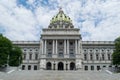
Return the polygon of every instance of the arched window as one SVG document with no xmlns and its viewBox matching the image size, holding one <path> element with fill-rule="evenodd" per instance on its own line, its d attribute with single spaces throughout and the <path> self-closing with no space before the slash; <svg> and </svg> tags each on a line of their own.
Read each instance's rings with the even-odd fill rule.
<svg viewBox="0 0 120 80">
<path fill-rule="evenodd" d="M 64 70 L 64 64 L 61 62 L 59 62 L 58 65 L 58 70 Z"/>
<path fill-rule="evenodd" d="M 51 70 L 52 66 L 51 62 L 47 62 L 46 67 L 47 70 Z"/>
<path fill-rule="evenodd" d="M 75 64 L 76 63 L 72 62 L 70 64 L 70 70 L 75 70 Z"/>
</svg>

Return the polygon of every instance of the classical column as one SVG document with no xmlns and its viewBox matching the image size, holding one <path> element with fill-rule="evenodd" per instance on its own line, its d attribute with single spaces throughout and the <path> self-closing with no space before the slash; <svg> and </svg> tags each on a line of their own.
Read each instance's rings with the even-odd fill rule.
<svg viewBox="0 0 120 80">
<path fill-rule="evenodd" d="M 75 40 L 75 53 L 76 55 L 78 53 L 77 48 L 78 50 L 77 41 L 78 40 Z"/>
<path fill-rule="evenodd" d="M 108 56 L 107 49 L 105 49 L 105 60 L 108 61 Z"/>
<path fill-rule="evenodd" d="M 93 60 L 96 61 L 96 57 L 95 48 L 93 51 Z"/>
<path fill-rule="evenodd" d="M 55 62 L 55 70 L 58 70 L 58 64 L 59 63 Z"/>
<path fill-rule="evenodd" d="M 46 45 L 46 41 L 45 39 L 45 44 L 43 45 L 45 45 L 44 49 L 45 47 L 44 51 L 44 55 L 46 55 L 46 47 L 47 49 Z"/>
<path fill-rule="evenodd" d="M 65 71 L 66 69 L 66 62 L 62 63 L 65 65 L 63 66 Z"/>
<path fill-rule="evenodd" d="M 57 48 L 57 43 L 58 43 L 56 39 L 56 55 L 58 51 Z"/>
<path fill-rule="evenodd" d="M 54 70 L 54 62 L 51 62 L 51 70 Z"/>
<path fill-rule="evenodd" d="M 99 61 L 103 60 L 102 59 L 102 55 L 101 52 L 102 54 L 101 50 L 100 48 L 100 50 L 99 53 L 100 51 L 99 57 Z"/>
<path fill-rule="evenodd" d="M 67 62 L 68 66 L 67 64 L 67 69 L 70 70 L 70 62 Z"/>
<path fill-rule="evenodd" d="M 88 55 L 87 53 L 88 61 L 90 61 L 90 52 L 88 48 L 87 51 Z"/>
<path fill-rule="evenodd" d="M 42 40 L 42 55 L 44 52 L 44 40 Z"/>
<path fill-rule="evenodd" d="M 78 54 L 80 54 L 80 40 L 78 40 Z"/>
<path fill-rule="evenodd" d="M 69 40 L 67 40 L 67 54 L 69 54 Z"/>
<path fill-rule="evenodd" d="M 64 56 L 66 53 L 66 40 L 64 40 Z"/>
<path fill-rule="evenodd" d="M 53 53 L 54 54 L 55 54 L 54 49 L 55 51 L 54 47 L 55 48 L 54 44 L 55 46 L 55 40 L 53 40 L 53 44 L 52 48 L 53 50 L 52 49 Z"/>
</svg>

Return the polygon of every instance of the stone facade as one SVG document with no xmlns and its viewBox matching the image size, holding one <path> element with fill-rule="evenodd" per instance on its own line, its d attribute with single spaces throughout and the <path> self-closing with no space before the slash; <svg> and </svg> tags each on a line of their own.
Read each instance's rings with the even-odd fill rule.
<svg viewBox="0 0 120 80">
<path fill-rule="evenodd" d="M 41 36 L 40 41 L 13 41 L 13 44 L 18 46 L 21 47 L 22 50 L 24 54 L 23 55 L 23 64 L 21 64 L 22 71 L 23 70 L 98 70 L 102 69 L 106 67 L 112 67 L 111 62 L 111 56 L 114 50 L 114 42 L 112 41 L 82 41 L 81 35 L 80 33 L 80 29 L 74 27 L 72 23 L 70 18 L 64 14 L 64 12 L 60 9 L 58 14 L 52 18 L 52 19 L 48 28 L 43 28 Z"/>
</svg>

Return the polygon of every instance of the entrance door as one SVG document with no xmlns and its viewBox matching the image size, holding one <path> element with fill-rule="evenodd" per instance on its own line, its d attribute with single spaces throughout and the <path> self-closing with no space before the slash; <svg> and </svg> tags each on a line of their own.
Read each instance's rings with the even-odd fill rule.
<svg viewBox="0 0 120 80">
<path fill-rule="evenodd" d="M 47 70 L 51 70 L 51 63 L 49 62 L 46 64 L 46 68 Z"/>
<path fill-rule="evenodd" d="M 70 65 L 70 70 L 75 70 L 75 63 L 71 62 Z"/>
<path fill-rule="evenodd" d="M 61 62 L 59 62 L 58 65 L 58 70 L 64 70 L 64 64 Z"/>
</svg>

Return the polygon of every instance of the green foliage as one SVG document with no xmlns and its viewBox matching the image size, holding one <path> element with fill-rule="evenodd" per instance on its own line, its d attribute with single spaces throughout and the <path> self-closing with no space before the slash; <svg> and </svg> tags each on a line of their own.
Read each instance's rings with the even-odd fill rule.
<svg viewBox="0 0 120 80">
<path fill-rule="evenodd" d="M 0 66 L 5 65 L 7 62 L 7 58 L 10 53 L 12 49 L 12 45 L 11 41 L 7 39 L 7 38 L 2 36 L 1 34 L 0 37 Z"/>
<path fill-rule="evenodd" d="M 112 60 L 113 64 L 118 66 L 119 64 L 120 66 L 120 38 L 119 36 L 116 40 L 115 38 L 115 50 L 113 54 L 112 55 Z"/>
<path fill-rule="evenodd" d="M 15 48 L 11 41 L 2 35 L 0 33 L 0 66 L 2 66 L 6 65 L 9 60 L 9 64 L 12 66 L 18 66 L 22 61 L 22 52 L 20 48 L 16 47 Z M 20 62 L 19 60 L 20 57 Z"/>
<path fill-rule="evenodd" d="M 18 47 L 14 47 L 10 55 L 9 65 L 12 66 L 19 66 L 22 62 L 22 52 L 20 48 Z"/>
</svg>

